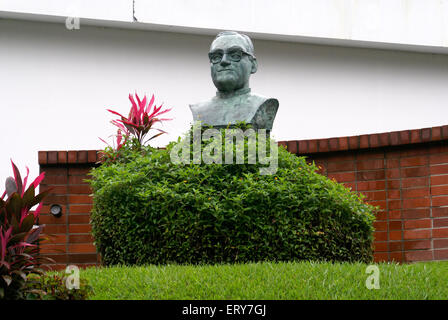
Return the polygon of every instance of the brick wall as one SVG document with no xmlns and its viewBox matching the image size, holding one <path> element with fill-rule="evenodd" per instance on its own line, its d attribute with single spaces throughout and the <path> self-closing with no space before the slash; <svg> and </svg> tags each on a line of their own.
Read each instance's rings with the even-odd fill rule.
<svg viewBox="0 0 448 320">
<path fill-rule="evenodd" d="M 448 260 L 448 126 L 358 136 L 325 139 L 278 142 L 294 154 L 307 156 L 309 161 L 313 161 L 320 166 L 320 173 L 336 180 L 358 192 L 366 195 L 368 203 L 382 207 L 375 223 L 375 260 L 405 262 L 436 260 Z M 47 172 L 41 186 L 41 191 L 53 186 L 53 191 L 45 200 L 40 223 L 46 224 L 45 233 L 54 235 L 53 241 L 41 245 L 41 254 L 55 259 L 57 268 L 70 264 L 85 266 L 98 264 L 100 260 L 92 243 L 91 228 L 89 224 L 89 216 L 92 206 L 91 191 L 86 181 L 88 171 L 99 161 L 96 150 L 86 151 L 39 151 L 40 170 Z M 61 217 L 55 218 L 48 212 L 51 204 L 60 204 L 64 212 Z"/>
<path fill-rule="evenodd" d="M 300 141 L 282 141 L 278 143 L 284 145 L 290 152 L 300 155 L 306 155 L 320 167 L 320 173 L 337 180 L 353 190 L 365 195 L 369 203 L 380 206 L 381 210 L 375 223 L 375 260 L 405 262 L 436 260 L 448 260 L 448 126 L 348 137 Z"/>
<path fill-rule="evenodd" d="M 89 223 L 90 213 L 92 206 L 91 190 L 89 186 L 84 180 L 91 168 L 95 166 L 97 161 L 97 151 L 93 150 L 86 151 L 50 151 L 38 152 L 40 171 L 45 171 L 45 177 L 41 184 L 40 192 L 52 187 L 51 193 L 44 200 L 39 223 L 44 225 L 44 235 L 51 235 L 50 240 L 41 244 L 40 251 L 42 255 L 52 258 L 56 263 L 55 268 L 62 268 L 69 264 L 74 264 L 80 266 L 87 266 L 99 263 L 99 257 L 96 252 L 91 233 L 91 227 Z M 50 207 L 53 203 L 62 206 L 62 216 L 54 217 L 50 212 Z"/>
</svg>

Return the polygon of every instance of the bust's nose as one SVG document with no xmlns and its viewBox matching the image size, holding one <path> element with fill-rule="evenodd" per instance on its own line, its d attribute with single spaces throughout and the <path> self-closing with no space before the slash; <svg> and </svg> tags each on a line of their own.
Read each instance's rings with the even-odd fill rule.
<svg viewBox="0 0 448 320">
<path fill-rule="evenodd" d="M 220 61 L 221 66 L 227 66 L 231 64 L 231 63 L 228 58 L 226 53 L 225 55 L 224 53 L 224 56 L 222 58 L 221 63 Z"/>
</svg>

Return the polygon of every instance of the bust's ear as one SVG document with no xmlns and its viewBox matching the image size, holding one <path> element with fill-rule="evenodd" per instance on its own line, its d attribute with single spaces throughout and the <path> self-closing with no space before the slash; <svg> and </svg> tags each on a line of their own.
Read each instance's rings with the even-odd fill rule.
<svg viewBox="0 0 448 320">
<path fill-rule="evenodd" d="M 252 74 L 256 73 L 256 72 L 258 68 L 258 63 L 256 59 L 252 59 L 252 65 L 251 72 Z"/>
</svg>

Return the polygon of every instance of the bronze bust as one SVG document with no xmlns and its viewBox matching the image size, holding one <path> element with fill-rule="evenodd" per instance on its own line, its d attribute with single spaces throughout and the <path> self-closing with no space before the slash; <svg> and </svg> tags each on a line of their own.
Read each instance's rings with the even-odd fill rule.
<svg viewBox="0 0 448 320">
<path fill-rule="evenodd" d="M 231 127 L 237 123 L 242 121 L 252 124 L 253 129 L 265 129 L 269 132 L 272 128 L 273 122 L 277 112 L 279 104 L 277 99 L 251 94 L 251 90 L 249 86 L 249 79 L 250 75 L 256 72 L 258 66 L 252 42 L 248 36 L 232 31 L 225 31 L 219 33 L 211 44 L 209 55 L 211 67 L 211 74 L 213 82 L 218 90 L 216 96 L 207 101 L 190 105 L 194 121 L 200 121 L 206 125 L 210 125 L 216 128 L 222 128 Z"/>
</svg>

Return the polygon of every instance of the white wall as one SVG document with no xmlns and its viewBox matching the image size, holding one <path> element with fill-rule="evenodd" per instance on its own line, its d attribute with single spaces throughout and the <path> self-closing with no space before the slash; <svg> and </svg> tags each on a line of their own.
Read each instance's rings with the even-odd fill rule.
<svg viewBox="0 0 448 320">
<path fill-rule="evenodd" d="M 187 104 L 210 98 L 216 91 L 210 78 L 207 54 L 212 37 L 197 35 L 114 29 L 83 26 L 77 31 L 68 31 L 63 24 L 0 20 L 0 130 L 0 181 L 11 174 L 9 158 L 13 159 L 24 171 L 25 164 L 29 166 L 33 177 L 38 173 L 37 150 L 98 149 L 104 146 L 97 137 L 105 138 L 114 132 L 114 128 L 108 121 L 115 118 L 105 110 L 109 108 L 126 113 L 130 105 L 127 99 L 128 92 L 155 93 L 157 102 L 174 108 L 170 115 L 176 119 L 166 123 L 165 129 L 171 133 L 157 139 L 157 145 L 164 145 L 186 131 L 192 118 Z M 254 92 L 279 99 L 281 105 L 272 131 L 277 140 L 331 137 L 427 127 L 448 124 L 448 56 L 442 55 L 374 50 L 255 40 L 255 48 L 259 63 L 259 72 L 253 76 L 251 83 Z"/>
</svg>

